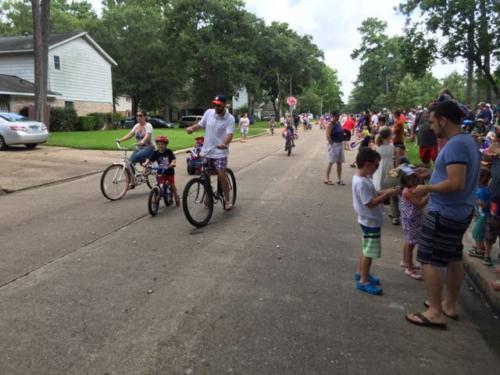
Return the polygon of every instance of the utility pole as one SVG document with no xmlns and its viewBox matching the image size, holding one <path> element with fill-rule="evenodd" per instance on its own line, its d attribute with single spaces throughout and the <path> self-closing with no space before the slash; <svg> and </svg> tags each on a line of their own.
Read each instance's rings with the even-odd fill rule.
<svg viewBox="0 0 500 375">
<path fill-rule="evenodd" d="M 47 117 L 46 110 L 48 63 L 48 37 L 49 29 L 50 7 L 50 0 L 31 0 L 33 23 L 33 37 L 35 56 L 34 62 L 35 84 L 35 97 L 36 119 L 41 122 L 46 122 Z"/>
</svg>

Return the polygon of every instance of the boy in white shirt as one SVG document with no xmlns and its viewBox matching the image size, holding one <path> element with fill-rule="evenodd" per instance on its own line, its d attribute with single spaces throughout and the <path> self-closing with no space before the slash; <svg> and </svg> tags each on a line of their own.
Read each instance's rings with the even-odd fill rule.
<svg viewBox="0 0 500 375">
<path fill-rule="evenodd" d="M 356 158 L 357 172 L 353 177 L 352 183 L 353 203 L 354 209 L 358 216 L 358 222 L 361 227 L 363 237 L 362 248 L 358 272 L 355 273 L 356 288 L 364 292 L 375 295 L 379 295 L 383 292 L 382 288 L 378 286 L 381 280 L 369 273 L 373 258 L 379 258 L 381 255 L 381 227 L 383 223 L 383 209 L 382 204 L 389 197 L 398 194 L 399 189 L 395 187 L 377 192 L 373 184 L 372 177 L 373 173 L 377 170 L 380 162 L 380 155 L 374 150 L 370 148 L 361 148 Z"/>
</svg>

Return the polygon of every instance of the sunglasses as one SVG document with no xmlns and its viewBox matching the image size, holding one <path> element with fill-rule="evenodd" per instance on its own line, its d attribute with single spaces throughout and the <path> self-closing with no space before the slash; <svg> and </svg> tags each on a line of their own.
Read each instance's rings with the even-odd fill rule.
<svg viewBox="0 0 500 375">
<path fill-rule="evenodd" d="M 141 114 L 137 114 L 136 117 L 145 117 Z"/>
</svg>

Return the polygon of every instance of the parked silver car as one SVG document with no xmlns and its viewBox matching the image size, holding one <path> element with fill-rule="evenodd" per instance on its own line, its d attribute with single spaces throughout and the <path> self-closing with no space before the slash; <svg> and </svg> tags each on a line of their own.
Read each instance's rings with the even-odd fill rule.
<svg viewBox="0 0 500 375">
<path fill-rule="evenodd" d="M 4 112 L 0 112 L 0 150 L 4 150 L 11 145 L 23 144 L 28 148 L 34 148 L 39 144 L 46 142 L 49 134 L 47 128 L 42 122 L 32 121 L 16 113 Z"/>
</svg>

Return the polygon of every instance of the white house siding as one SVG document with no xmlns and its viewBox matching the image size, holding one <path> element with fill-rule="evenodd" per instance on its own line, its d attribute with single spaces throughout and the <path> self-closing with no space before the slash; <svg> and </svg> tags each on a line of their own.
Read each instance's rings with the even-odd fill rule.
<svg viewBox="0 0 500 375">
<path fill-rule="evenodd" d="M 125 114 L 130 115 L 130 114 L 132 110 L 132 102 L 131 97 L 126 95 L 121 95 L 123 96 L 118 96 L 116 99 L 116 103 L 115 107 L 116 111 L 117 112 Z"/>
<path fill-rule="evenodd" d="M 97 103 L 106 103 L 112 105 L 112 95 L 111 66 L 109 62 L 102 57 L 91 45 L 86 42 L 84 38 L 78 38 L 53 49 L 49 50 L 49 61 L 48 84 L 49 90 L 62 94 L 57 98 L 64 101 L 85 101 Z M 60 56 L 60 70 L 56 70 L 54 66 L 54 56 Z"/>
<path fill-rule="evenodd" d="M 33 55 L 28 53 L 29 54 L 16 54 L 8 55 L 0 54 L 0 74 L 10 75 L 17 76 L 30 82 L 34 82 L 34 59 Z"/>
<path fill-rule="evenodd" d="M 238 110 L 239 108 L 248 107 L 249 103 L 249 99 L 248 94 L 246 87 L 243 87 L 238 90 L 238 94 L 237 96 L 233 96 L 233 110 Z"/>
</svg>

